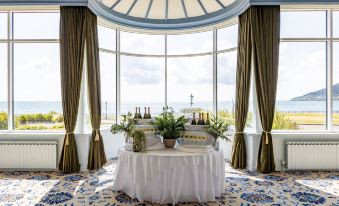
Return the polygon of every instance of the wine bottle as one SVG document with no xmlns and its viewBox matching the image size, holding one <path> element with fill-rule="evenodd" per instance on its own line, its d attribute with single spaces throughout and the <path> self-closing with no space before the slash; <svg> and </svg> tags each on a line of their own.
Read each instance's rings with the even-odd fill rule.
<svg viewBox="0 0 339 206">
<path fill-rule="evenodd" d="M 205 125 L 205 122 L 204 113 L 202 113 L 202 117 L 201 124 L 204 125 Z"/>
<path fill-rule="evenodd" d="M 135 108 L 135 112 L 134 119 L 138 119 L 138 110 L 136 106 Z"/>
<path fill-rule="evenodd" d="M 149 119 L 153 118 L 151 116 L 150 110 L 150 107 L 148 107 L 148 119 Z"/>
<path fill-rule="evenodd" d="M 141 119 L 142 119 L 141 110 L 140 106 L 139 108 L 138 106 L 138 118 Z"/>
<path fill-rule="evenodd" d="M 148 119 L 147 109 L 148 108 L 144 107 L 144 114 L 143 119 Z"/>
<path fill-rule="evenodd" d="M 197 123 L 195 117 L 195 113 L 193 113 L 193 118 L 191 124 L 192 125 L 196 125 Z"/>
<path fill-rule="evenodd" d="M 199 113 L 199 117 L 198 120 L 197 125 L 202 125 L 201 117 L 201 113 Z"/>
<path fill-rule="evenodd" d="M 208 112 L 207 115 L 207 116 L 205 124 L 208 125 L 210 125 L 209 114 Z"/>
</svg>

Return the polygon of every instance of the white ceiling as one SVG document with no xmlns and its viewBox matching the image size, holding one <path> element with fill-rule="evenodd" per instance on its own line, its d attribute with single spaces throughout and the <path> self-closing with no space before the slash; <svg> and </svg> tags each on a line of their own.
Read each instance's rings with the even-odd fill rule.
<svg viewBox="0 0 339 206">
<path fill-rule="evenodd" d="M 236 0 L 98 0 L 104 5 L 112 10 L 117 12 L 131 17 L 135 17 L 149 19 L 179 19 L 203 16 L 207 15 L 220 10 L 234 2 Z"/>
</svg>

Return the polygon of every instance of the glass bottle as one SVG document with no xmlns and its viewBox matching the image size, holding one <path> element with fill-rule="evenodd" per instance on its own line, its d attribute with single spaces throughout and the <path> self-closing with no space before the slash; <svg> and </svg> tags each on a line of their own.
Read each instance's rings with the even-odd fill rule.
<svg viewBox="0 0 339 206">
<path fill-rule="evenodd" d="M 135 107 L 135 112 L 134 119 L 138 119 L 138 109 L 139 108 Z"/>
<path fill-rule="evenodd" d="M 150 107 L 148 107 L 148 119 L 149 119 L 153 118 L 151 116 L 150 110 Z"/>
<path fill-rule="evenodd" d="M 197 125 L 202 125 L 201 114 L 202 113 L 199 113 L 199 117 L 198 120 Z"/>
<path fill-rule="evenodd" d="M 205 122 L 204 113 L 202 113 L 202 117 L 201 124 L 204 125 L 205 125 Z"/>
<path fill-rule="evenodd" d="M 208 125 L 210 125 L 209 113 L 207 113 L 207 116 L 205 124 Z"/>
<path fill-rule="evenodd" d="M 147 109 L 148 108 L 144 107 L 144 112 L 143 119 L 148 119 Z"/>
<path fill-rule="evenodd" d="M 195 113 L 193 113 L 193 118 L 191 124 L 192 125 L 196 125 L 197 124 L 195 116 Z"/>
<path fill-rule="evenodd" d="M 138 106 L 138 118 L 141 119 L 142 119 L 141 110 L 140 106 L 139 108 Z"/>
</svg>

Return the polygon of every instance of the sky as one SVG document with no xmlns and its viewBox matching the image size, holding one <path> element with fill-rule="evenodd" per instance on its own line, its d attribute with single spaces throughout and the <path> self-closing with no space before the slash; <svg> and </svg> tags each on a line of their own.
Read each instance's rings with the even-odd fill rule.
<svg viewBox="0 0 339 206">
<path fill-rule="evenodd" d="M 14 84 L 15 100 L 20 101 L 61 101 L 60 88 L 59 55 L 58 44 L 14 44 Z M 314 42 L 300 43 L 290 43 L 282 42 L 280 46 L 280 58 L 277 100 L 286 100 L 326 87 L 325 43 Z M 121 79 L 122 103 L 135 102 L 164 102 L 165 96 L 165 62 L 164 58 L 121 56 Z M 168 80 L 168 102 L 190 102 L 189 96 L 193 94 L 196 101 L 211 102 L 213 97 L 212 86 L 212 55 L 193 57 L 168 58 L 167 74 Z M 281 38 L 291 37 L 295 38 L 302 37 L 324 37 L 326 33 L 325 21 L 326 17 L 325 12 L 283 12 L 281 19 Z M 25 38 L 29 39 L 40 38 L 54 39 L 58 38 L 59 14 L 21 14 L 15 14 L 14 21 L 14 38 Z M 180 35 L 168 35 L 168 54 L 180 54 L 208 52 L 212 51 L 212 32 L 203 32 L 203 33 Z M 148 54 L 164 54 L 164 35 L 149 35 L 121 32 L 121 52 Z M 233 101 L 235 94 L 235 82 L 236 52 L 218 54 L 218 99 L 224 101 Z M 100 53 L 102 86 L 102 101 L 115 102 L 115 58 L 114 54 Z M 225 49 L 236 46 L 237 40 L 237 25 L 219 30 L 218 35 L 218 48 Z M 0 44 L 0 101 L 7 100 L 6 44 Z M 115 31 L 99 27 L 99 40 L 101 48 L 115 50 Z M 0 38 L 4 38 L 6 34 L 3 26 L 6 21 L 5 16 L 0 14 Z M 339 62 L 335 61 L 334 82 L 339 82 Z M 335 54 L 339 52 L 339 42 L 334 45 Z M 335 26 L 334 35 L 339 34 L 339 29 Z M 339 15 L 335 15 L 335 23 L 338 19 Z"/>
</svg>

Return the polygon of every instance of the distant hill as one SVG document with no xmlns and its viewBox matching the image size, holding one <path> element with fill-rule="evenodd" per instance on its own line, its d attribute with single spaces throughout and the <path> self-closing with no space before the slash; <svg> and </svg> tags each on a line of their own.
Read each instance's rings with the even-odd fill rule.
<svg viewBox="0 0 339 206">
<path fill-rule="evenodd" d="M 292 98 L 291 101 L 325 101 L 326 99 L 326 89 L 322 89 L 312 92 L 306 94 L 301 96 Z M 339 100 L 339 83 L 338 83 L 334 85 L 332 91 L 333 96 L 333 100 Z"/>
</svg>

